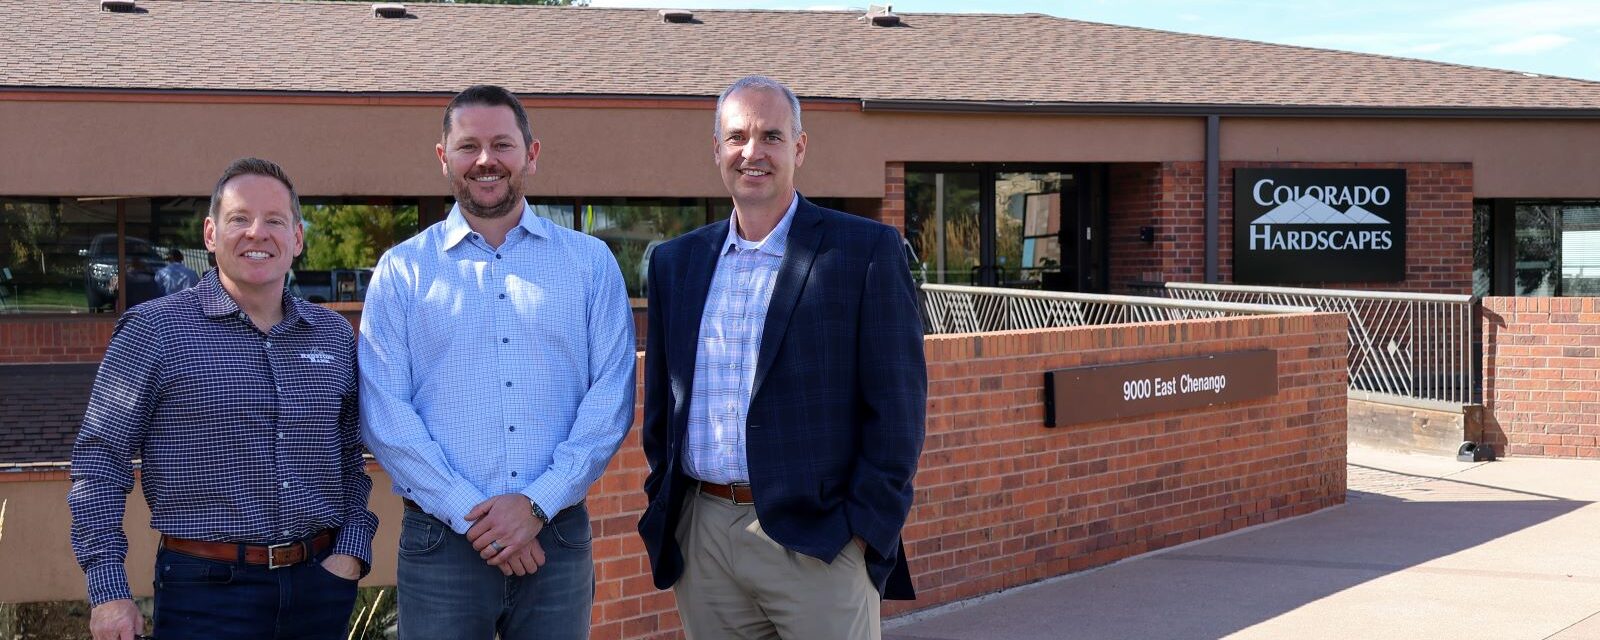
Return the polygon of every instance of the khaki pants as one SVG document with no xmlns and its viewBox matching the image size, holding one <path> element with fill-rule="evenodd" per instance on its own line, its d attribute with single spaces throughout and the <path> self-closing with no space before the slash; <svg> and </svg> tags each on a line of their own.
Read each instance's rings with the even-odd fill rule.
<svg viewBox="0 0 1600 640">
<path fill-rule="evenodd" d="M 750 639 L 817 640 L 881 640 L 880 599 L 867 574 L 861 549 L 853 541 L 830 563 L 785 549 L 763 533 L 754 508 L 694 491 L 687 499 L 676 535 L 685 559 L 685 571 L 673 589 L 688 640 Z"/>
</svg>

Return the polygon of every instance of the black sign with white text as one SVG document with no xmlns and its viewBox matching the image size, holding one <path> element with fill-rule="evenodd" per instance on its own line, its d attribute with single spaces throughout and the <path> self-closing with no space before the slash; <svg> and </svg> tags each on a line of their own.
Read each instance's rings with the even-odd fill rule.
<svg viewBox="0 0 1600 640">
<path fill-rule="evenodd" d="M 1240 169 L 1234 171 L 1234 282 L 1244 284 L 1401 281 L 1405 279 L 1406 174 L 1404 169 Z"/>
</svg>

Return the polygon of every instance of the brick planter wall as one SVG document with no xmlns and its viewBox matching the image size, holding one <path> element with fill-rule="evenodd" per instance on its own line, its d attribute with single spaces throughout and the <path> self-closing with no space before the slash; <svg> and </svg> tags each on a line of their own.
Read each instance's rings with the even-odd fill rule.
<svg viewBox="0 0 1600 640">
<path fill-rule="evenodd" d="M 1491 297 L 1483 299 L 1483 398 L 1485 409 L 1484 440 L 1500 454 L 1600 459 L 1600 349 L 1600 298 L 1525 298 Z"/>
<path fill-rule="evenodd" d="M 926 608 L 1101 565 L 1138 554 L 1342 503 L 1345 493 L 1345 319 L 1340 314 L 1310 314 L 929 337 L 926 342 L 930 379 L 928 434 L 905 540 L 920 600 L 886 605 L 886 616 Z M 1050 429 L 1042 427 L 1043 370 L 1261 348 L 1277 349 L 1280 392 L 1273 397 L 1207 409 Z M 647 468 L 635 428 L 587 499 L 595 533 L 596 587 L 594 639 L 676 638 L 679 626 L 672 593 L 654 591 L 635 524 L 645 504 L 641 489 Z M 11 497 L 10 514 L 53 552 L 17 545 L 0 546 L 0 565 L 39 579 L 0 587 L 0 601 L 81 599 L 82 578 L 67 549 L 66 472 L 53 471 L 0 472 L 0 498 Z M 375 545 L 376 563 L 365 585 L 392 584 L 400 508 L 381 469 L 375 469 L 373 505 L 382 523 Z M 127 521 L 133 544 L 129 559 L 135 593 L 148 594 L 148 572 L 155 543 L 136 491 Z"/>
</svg>

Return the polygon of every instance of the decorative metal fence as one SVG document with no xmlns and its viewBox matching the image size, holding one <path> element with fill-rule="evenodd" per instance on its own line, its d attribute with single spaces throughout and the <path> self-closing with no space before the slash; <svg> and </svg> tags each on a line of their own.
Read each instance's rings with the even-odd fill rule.
<svg viewBox="0 0 1600 640">
<path fill-rule="evenodd" d="M 1456 404 L 1471 404 L 1475 399 L 1473 344 L 1476 299 L 1469 295 L 1455 295 L 1273 287 L 1188 283 L 1165 283 L 1166 299 L 1294 306 L 1346 313 L 1349 319 L 1348 381 L 1351 390 Z"/>
<path fill-rule="evenodd" d="M 1209 301 L 1192 301 L 1147 297 L 1055 292 L 933 284 L 925 284 L 921 286 L 927 334 L 940 334 L 1167 321 L 1230 316 L 1309 312 L 1315 309 L 1304 307 Z"/>
</svg>

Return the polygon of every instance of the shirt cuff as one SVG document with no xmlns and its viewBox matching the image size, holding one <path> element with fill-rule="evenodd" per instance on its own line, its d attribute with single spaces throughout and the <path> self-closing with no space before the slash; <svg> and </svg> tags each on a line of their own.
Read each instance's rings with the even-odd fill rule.
<svg viewBox="0 0 1600 640">
<path fill-rule="evenodd" d="M 92 606 L 97 606 L 105 602 L 121 599 L 132 599 L 124 566 L 119 562 L 106 561 L 86 571 L 89 598 Z"/>
<path fill-rule="evenodd" d="M 548 472 L 523 489 L 521 493 L 540 507 L 547 517 L 553 520 L 567 505 L 563 501 L 560 487 L 555 486 L 554 478 Z"/>
<path fill-rule="evenodd" d="M 466 520 L 464 516 L 474 507 L 487 499 L 475 488 L 470 484 L 464 482 L 451 488 L 449 492 L 443 496 L 442 508 L 445 512 L 442 519 L 458 534 L 465 535 L 473 523 Z M 438 517 L 442 514 L 432 514 Z"/>
<path fill-rule="evenodd" d="M 347 525 L 341 528 L 332 551 L 333 554 L 340 554 L 352 556 L 362 563 L 362 578 L 370 571 L 371 563 L 371 542 L 374 532 L 364 527 Z"/>
</svg>

